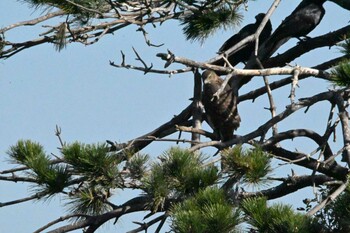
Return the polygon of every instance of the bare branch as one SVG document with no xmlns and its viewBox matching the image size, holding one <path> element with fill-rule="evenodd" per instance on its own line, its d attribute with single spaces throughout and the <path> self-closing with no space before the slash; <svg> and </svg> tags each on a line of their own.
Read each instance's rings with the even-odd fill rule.
<svg viewBox="0 0 350 233">
<path fill-rule="evenodd" d="M 344 100 L 344 93 L 337 93 L 335 97 L 337 107 L 338 107 L 339 112 L 339 116 L 342 127 L 342 132 L 345 150 L 343 151 L 342 160 L 342 161 L 347 162 L 350 167 L 350 137 L 349 118 L 348 111 L 347 113 L 346 108 L 349 102 Z M 348 101 L 348 99 L 349 99 L 349 93 L 345 93 Z"/>
<path fill-rule="evenodd" d="M 151 143 L 154 140 L 149 140 L 150 138 L 148 137 L 158 138 L 162 138 L 167 136 L 175 132 L 176 132 L 176 125 L 182 125 L 189 126 L 193 123 L 188 119 L 192 116 L 192 104 L 191 104 L 185 108 L 181 113 L 169 121 L 165 123 L 156 129 L 146 134 L 135 139 L 129 141 L 125 143 L 118 144 L 116 148 L 113 148 L 113 150 L 128 149 L 132 151 L 136 152 L 142 149 Z M 142 139 L 147 139 L 145 140 L 140 140 Z"/>
<path fill-rule="evenodd" d="M 170 70 L 166 70 L 152 69 L 148 67 L 147 68 L 143 67 L 133 66 L 134 65 L 125 64 L 125 56 L 123 53 L 123 59 L 121 65 L 118 65 L 111 61 L 109 61 L 110 65 L 119 68 L 123 68 L 137 70 L 142 71 L 145 73 L 154 73 L 163 74 L 167 74 L 171 75 L 176 74 L 189 72 L 193 70 L 191 67 L 183 68 L 184 69 Z"/>
<path fill-rule="evenodd" d="M 275 105 L 272 93 L 272 91 L 269 84 L 268 78 L 267 76 L 263 76 L 264 83 L 266 88 L 266 90 L 268 97 L 270 106 L 269 109 L 270 113 L 271 111 L 271 116 L 272 118 L 276 116 L 276 105 Z M 276 135 L 278 133 L 277 124 L 276 124 L 272 126 L 272 131 L 273 135 Z M 257 58 L 257 64 L 258 64 L 260 69 L 262 69 L 264 68 L 260 60 Z M 256 47 L 256 53 L 258 48 Z M 257 46 L 259 44 L 255 45 Z M 255 56 L 257 57 L 257 55 Z"/>
<path fill-rule="evenodd" d="M 132 222 L 141 226 L 133 230 L 126 232 L 129 233 L 135 233 L 143 231 L 147 232 L 147 229 L 154 224 L 161 221 L 165 220 L 168 216 L 168 214 L 164 214 L 160 216 L 159 216 L 156 218 L 146 223 L 134 222 Z"/>
<path fill-rule="evenodd" d="M 176 126 L 176 129 L 183 132 L 187 132 L 199 134 L 207 137 L 211 139 L 217 139 L 217 136 L 214 134 L 209 132 L 202 129 L 198 129 L 190 127 L 182 126 Z"/>
<path fill-rule="evenodd" d="M 37 193 L 29 197 L 24 198 L 15 200 L 13 201 L 5 202 L 1 202 L 0 204 L 0 208 L 3 207 L 7 206 L 21 203 L 33 200 L 42 198 L 43 197 L 49 193 L 46 192 L 40 192 L 42 193 Z"/>
<path fill-rule="evenodd" d="M 260 96 L 266 93 L 266 86 L 259 88 L 249 92 L 249 93 L 239 96 L 238 101 L 241 102 L 249 99 L 254 100 Z M 325 70 L 337 64 L 342 60 L 348 56 L 341 56 L 343 57 L 336 58 L 321 64 L 314 67 L 313 66 L 314 69 Z M 286 85 L 290 84 L 292 81 L 292 77 L 288 77 L 274 82 L 269 85 L 272 91 Z M 307 78 L 312 76 L 310 75 L 300 75 L 299 77 L 299 81 Z M 328 78 L 323 77 L 321 78 L 330 81 L 330 80 L 329 76 Z"/>
<path fill-rule="evenodd" d="M 330 195 L 318 205 L 311 209 L 307 214 L 308 216 L 312 216 L 313 215 L 318 211 L 325 207 L 328 204 L 333 201 L 345 190 L 349 183 L 349 182 L 347 179 L 346 182 L 345 182 L 341 185 Z"/>
<path fill-rule="evenodd" d="M 148 46 L 156 47 L 160 47 L 164 45 L 165 44 L 156 45 L 151 43 L 151 42 L 148 38 L 147 36 L 148 34 L 146 30 L 145 30 L 143 25 L 141 25 L 137 30 L 137 31 L 141 31 L 143 34 L 145 41 Z"/>
<path fill-rule="evenodd" d="M 198 70 L 197 68 L 194 72 L 194 83 L 193 98 L 193 102 L 192 106 L 193 106 L 192 114 L 193 118 L 193 123 L 192 127 L 199 130 L 202 128 L 202 124 L 203 106 L 201 101 L 202 97 L 202 84 L 201 75 Z M 200 142 L 200 134 L 193 132 L 192 135 L 192 141 L 199 142 Z"/>
<path fill-rule="evenodd" d="M 59 227 L 53 230 L 49 231 L 49 233 L 60 233 L 67 232 L 86 227 L 89 227 L 84 231 L 87 233 L 92 233 L 97 229 L 103 224 L 109 220 L 116 218 L 118 219 L 121 216 L 125 214 L 130 213 L 141 211 L 148 210 L 150 199 L 147 197 L 136 197 L 126 202 L 122 205 L 115 209 L 111 211 L 101 215 L 93 216 L 87 218 L 61 227 Z"/>
<path fill-rule="evenodd" d="M 299 76 L 300 72 L 298 66 L 296 66 L 294 71 L 292 81 L 290 96 L 291 104 L 293 104 L 295 100 L 295 91 L 296 87 L 298 87 Z"/>
<path fill-rule="evenodd" d="M 88 218 L 92 216 L 80 214 L 73 214 L 69 215 L 63 216 L 55 220 L 50 222 L 44 226 L 40 228 L 33 232 L 35 233 L 39 233 L 52 226 L 60 222 L 71 219 L 72 218 L 79 218 L 81 217 Z"/>
<path fill-rule="evenodd" d="M 306 187 L 310 187 L 314 184 L 319 185 L 325 184 L 325 183 L 333 180 L 333 179 L 325 175 L 317 175 L 313 177 L 311 176 L 289 176 L 288 178 L 284 179 L 283 183 L 275 187 L 260 191 L 256 192 L 242 192 L 238 194 L 238 197 L 241 198 L 256 197 L 263 196 L 270 200 L 278 198 L 290 194 Z"/>
<path fill-rule="evenodd" d="M 182 57 L 172 56 L 169 54 L 162 53 L 158 53 L 157 56 L 166 61 L 173 60 L 173 62 L 179 63 L 187 66 L 200 68 L 205 69 L 210 69 L 216 71 L 225 73 L 229 73 L 233 75 L 242 76 L 261 76 L 280 75 L 284 75 L 293 74 L 295 69 L 286 67 L 282 68 L 257 69 L 233 69 L 220 66 L 212 65 L 206 63 L 198 62 Z M 330 76 L 327 72 L 320 70 L 304 67 L 300 67 L 300 75 L 311 75 L 317 77 L 326 78 L 326 80 Z"/>
<path fill-rule="evenodd" d="M 284 66 L 285 64 L 290 62 L 302 55 L 314 49 L 324 47 L 330 47 L 335 45 L 345 39 L 344 35 L 348 33 L 350 29 L 350 26 L 346 26 L 333 32 L 328 33 L 314 38 L 310 38 L 297 44 L 296 46 L 290 49 L 283 53 L 269 59 L 268 61 L 264 62 L 264 66 L 267 67 Z"/>
<path fill-rule="evenodd" d="M 64 15 L 67 14 L 63 11 L 60 10 L 52 13 L 49 13 L 45 15 L 32 20 L 24 21 L 18 23 L 12 24 L 6 27 L 0 29 L 0 34 L 1 34 L 16 27 L 25 26 L 31 26 L 35 25 L 39 23 L 55 17 Z"/>
</svg>

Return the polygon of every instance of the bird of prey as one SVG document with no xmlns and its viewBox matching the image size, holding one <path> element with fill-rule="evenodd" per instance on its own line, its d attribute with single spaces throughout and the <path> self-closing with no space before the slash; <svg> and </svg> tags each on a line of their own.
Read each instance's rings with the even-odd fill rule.
<svg viewBox="0 0 350 233">
<path fill-rule="evenodd" d="M 222 142 L 227 141 L 233 139 L 233 131 L 239 127 L 240 123 L 240 116 L 238 115 L 237 106 L 235 99 L 232 94 L 231 87 L 227 86 L 225 88 L 221 95 L 218 98 L 214 95 L 222 85 L 223 81 L 214 71 L 210 70 L 206 70 L 202 75 L 203 85 L 202 102 L 204 106 L 207 121 L 210 126 L 219 137 Z"/>
<path fill-rule="evenodd" d="M 309 33 L 319 24 L 323 17 L 325 13 L 325 9 L 323 7 L 323 3 L 327 0 L 303 0 L 297 7 L 281 24 L 275 31 L 267 41 L 266 45 L 269 51 L 267 55 L 272 55 L 280 46 L 293 37 L 299 38 L 304 37 Z"/>
<path fill-rule="evenodd" d="M 242 28 L 239 32 L 228 39 L 221 47 L 218 52 L 222 53 L 226 51 L 242 40 L 251 35 L 255 33 L 260 25 L 265 15 L 263 12 L 255 16 L 256 22 L 253 24 L 249 24 Z M 244 47 L 228 57 L 228 60 L 232 66 L 234 66 L 241 62 L 246 62 L 250 57 L 254 51 L 255 45 L 255 41 L 247 43 Z M 264 28 L 259 36 L 259 44 L 261 44 L 271 35 L 272 27 L 270 20 L 266 24 Z M 214 63 L 216 65 L 224 65 L 224 60 L 220 60 Z"/>
</svg>

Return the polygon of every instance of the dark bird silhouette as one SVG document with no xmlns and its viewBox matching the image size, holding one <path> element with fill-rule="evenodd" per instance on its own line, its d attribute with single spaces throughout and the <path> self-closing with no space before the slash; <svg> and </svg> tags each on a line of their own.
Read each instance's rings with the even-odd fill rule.
<svg viewBox="0 0 350 233">
<path fill-rule="evenodd" d="M 325 13 L 325 9 L 323 7 L 323 3 L 327 0 L 303 0 L 297 7 L 281 24 L 275 31 L 267 41 L 266 46 L 268 51 L 265 57 L 272 55 L 280 46 L 293 37 L 299 38 L 304 37 L 314 29 L 321 21 Z"/>
<path fill-rule="evenodd" d="M 225 42 L 221 47 L 218 52 L 222 53 L 226 51 L 247 37 L 255 33 L 260 25 L 265 15 L 263 12 L 255 16 L 256 22 L 253 24 L 249 24 L 242 28 L 238 33 L 234 35 Z M 228 57 L 228 59 L 231 65 L 234 66 L 241 62 L 246 62 L 250 57 L 254 51 L 255 45 L 255 41 L 247 43 L 244 47 Z M 272 27 L 271 23 L 269 20 L 259 36 L 259 44 L 261 44 L 271 35 Z M 214 63 L 216 65 L 224 65 L 224 60 L 220 60 Z"/>
<path fill-rule="evenodd" d="M 204 106 L 206 115 L 207 121 L 210 126 L 219 137 L 221 141 L 227 141 L 233 139 L 233 131 L 239 127 L 240 123 L 240 116 L 238 115 L 237 106 L 232 95 L 232 91 L 230 86 L 226 86 L 219 98 L 215 97 L 214 95 L 222 85 L 223 81 L 214 71 L 210 70 L 206 70 L 202 75 L 203 85 L 202 102 Z"/>
</svg>

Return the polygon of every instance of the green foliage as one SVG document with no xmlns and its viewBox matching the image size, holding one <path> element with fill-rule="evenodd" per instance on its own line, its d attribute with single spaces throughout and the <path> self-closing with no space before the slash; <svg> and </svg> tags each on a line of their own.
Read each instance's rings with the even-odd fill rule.
<svg viewBox="0 0 350 233">
<path fill-rule="evenodd" d="M 163 206 L 166 198 L 183 198 L 187 196 L 190 196 L 202 189 L 208 186 L 215 184 L 218 178 L 217 169 L 215 166 L 211 165 L 204 167 L 202 162 L 203 160 L 202 156 L 179 148 L 172 148 L 165 152 L 160 158 L 160 162 L 153 164 L 151 168 L 151 173 L 143 180 L 145 187 L 145 192 L 153 198 L 154 204 L 153 208 L 156 209 Z"/>
<path fill-rule="evenodd" d="M 110 205 L 107 203 L 107 199 L 110 195 L 109 191 L 101 187 L 95 186 L 97 187 L 87 187 L 81 188 L 78 192 L 71 196 L 70 197 L 70 201 L 66 204 L 69 206 L 68 211 L 71 213 L 77 214 L 96 215 L 102 214 L 112 209 Z"/>
<path fill-rule="evenodd" d="M 188 233 L 186 232 L 199 233 L 206 232 L 211 233 L 218 232 L 223 233 L 234 232 L 235 227 L 240 223 L 240 213 L 238 210 L 234 210 L 232 206 L 227 201 L 224 193 L 222 190 L 215 188 L 206 188 L 187 200 L 174 206 L 171 211 L 172 223 L 172 230 L 177 233 Z"/>
<path fill-rule="evenodd" d="M 348 87 L 350 84 L 350 60 L 346 60 L 338 64 L 338 66 L 333 69 L 331 73 L 332 82 L 341 87 Z"/>
<path fill-rule="evenodd" d="M 111 206 L 109 205 L 107 200 L 110 196 L 110 190 L 119 187 L 122 182 L 118 169 L 118 165 L 122 162 L 123 157 L 118 154 L 109 152 L 109 147 L 105 144 L 83 144 L 77 142 L 63 147 L 62 152 L 65 162 L 71 165 L 71 172 L 82 177 L 84 181 L 80 187 L 75 188 L 70 192 L 68 206 L 71 213 L 92 215 L 101 214 L 111 210 Z"/>
<path fill-rule="evenodd" d="M 104 2 L 104 0 L 72 0 L 68 1 L 58 0 L 19 0 L 26 3 L 36 8 L 43 7 L 55 7 L 59 8 L 69 14 L 76 14 L 80 15 L 84 14 L 86 15 L 89 13 L 85 10 L 87 9 L 91 9 L 98 10 L 100 6 L 101 7 Z"/>
<path fill-rule="evenodd" d="M 135 154 L 134 156 L 130 158 L 126 165 L 130 172 L 130 177 L 134 179 L 140 179 L 145 176 L 145 175 L 147 168 L 146 164 L 149 160 L 149 156 L 147 155 L 139 154 Z"/>
<path fill-rule="evenodd" d="M 7 152 L 7 153 L 10 157 L 12 161 L 12 162 L 25 165 L 27 166 L 28 164 L 28 159 L 32 158 L 41 157 L 45 157 L 45 153 L 43 147 L 39 143 L 33 142 L 29 140 L 19 140 L 16 145 L 10 147 L 10 148 Z"/>
<path fill-rule="evenodd" d="M 266 198 L 250 198 L 243 201 L 241 206 L 247 218 L 247 222 L 255 229 L 262 233 L 306 233 L 317 232 L 312 224 L 312 219 L 304 215 L 299 213 L 295 213 L 290 205 L 275 204 L 270 207 L 267 206 L 267 202 Z"/>
<path fill-rule="evenodd" d="M 243 182 L 256 185 L 266 182 L 266 177 L 272 170 L 270 163 L 271 159 L 269 155 L 262 150 L 259 146 L 249 150 L 244 150 L 241 145 L 228 149 L 222 152 L 222 170 L 237 178 L 242 178 Z"/>
<path fill-rule="evenodd" d="M 57 51 L 60 51 L 66 47 L 67 43 L 66 37 L 67 27 L 67 23 L 63 22 L 65 23 L 61 23 L 58 30 L 55 35 L 55 47 Z"/>
<path fill-rule="evenodd" d="M 45 153 L 42 146 L 38 143 L 33 142 L 29 140 L 24 141 L 20 139 L 15 146 L 11 146 L 7 153 L 11 158 L 12 161 L 26 166 L 31 170 L 28 173 L 28 175 L 36 180 L 36 185 L 32 188 L 38 192 L 44 192 L 50 194 L 50 195 L 61 192 L 65 187 L 67 187 L 71 178 L 66 166 L 64 166 L 57 164 L 52 164 L 49 157 Z"/>
<path fill-rule="evenodd" d="M 340 44 L 341 50 L 342 53 L 346 55 L 349 55 L 350 57 L 350 35 L 349 35 L 345 38 L 347 38 L 344 42 Z"/>
<path fill-rule="evenodd" d="M 331 216 L 333 217 L 334 221 L 333 225 L 336 229 L 335 233 L 336 232 L 349 232 L 350 230 L 350 192 L 349 188 L 344 192 L 332 203 L 326 208 L 331 209 L 332 209 L 332 213 Z"/>
<path fill-rule="evenodd" d="M 350 59 L 346 59 L 342 61 L 331 71 L 331 78 L 332 82 L 338 86 L 342 87 L 346 87 L 350 85 Z M 341 52 L 349 57 L 350 57 L 350 39 L 346 39 L 343 43 L 340 44 Z M 349 34 L 348 36 L 345 38 L 349 38 Z"/>
<path fill-rule="evenodd" d="M 344 192 L 337 197 L 334 201 L 330 203 L 323 209 L 316 214 L 316 218 L 319 224 L 327 228 L 328 232 L 337 232 L 341 233 L 350 232 L 350 188 L 348 187 Z M 335 190 L 331 189 L 325 191 L 323 195 L 325 198 Z"/>
<path fill-rule="evenodd" d="M 187 39 L 192 41 L 197 40 L 201 42 L 216 31 L 218 29 L 222 27 L 224 28 L 237 26 L 240 22 L 242 17 L 237 11 L 233 10 L 228 7 L 223 6 L 214 10 L 212 9 L 206 9 L 195 12 L 189 16 L 183 19 L 182 23 L 183 27 L 183 31 Z"/>
<path fill-rule="evenodd" d="M 62 149 L 62 153 L 65 161 L 73 167 L 75 173 L 83 176 L 93 184 L 98 184 L 103 186 L 114 187 L 118 187 L 118 180 L 119 174 L 117 166 L 121 162 L 121 158 L 114 154 L 109 152 L 109 147 L 105 144 L 95 144 L 87 145 L 77 142 L 66 146 Z"/>
</svg>

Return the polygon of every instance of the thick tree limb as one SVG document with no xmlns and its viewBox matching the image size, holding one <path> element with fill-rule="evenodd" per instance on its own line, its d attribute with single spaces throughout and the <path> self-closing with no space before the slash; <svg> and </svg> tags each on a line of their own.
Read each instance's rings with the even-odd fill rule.
<svg viewBox="0 0 350 233">
<path fill-rule="evenodd" d="M 347 35 L 350 31 L 350 26 L 346 26 L 342 28 L 337 30 L 317 37 L 311 38 L 300 42 L 294 47 L 290 49 L 283 53 L 269 59 L 269 60 L 263 63 L 265 67 L 270 67 L 283 66 L 288 63 L 312 50 L 323 47 L 330 47 L 335 45 L 340 42 L 345 40 Z"/>
<path fill-rule="evenodd" d="M 85 233 L 91 233 L 93 232 L 106 222 L 112 219 L 121 217 L 123 215 L 129 213 L 141 211 L 148 210 L 149 205 L 151 200 L 147 197 L 137 197 L 128 201 L 122 205 L 115 209 L 111 211 L 101 215 L 88 217 L 84 220 L 79 221 L 71 224 L 60 227 L 54 230 L 49 231 L 49 233 L 62 233 L 67 232 L 86 227 L 88 227 Z"/>
<path fill-rule="evenodd" d="M 194 83 L 193 98 L 193 102 L 192 107 L 193 105 L 192 113 L 193 119 L 193 123 L 192 128 L 200 130 L 202 127 L 202 123 L 203 107 L 201 102 L 202 96 L 202 82 L 201 75 L 198 70 L 197 68 L 194 73 Z M 200 134 L 193 132 L 192 135 L 192 141 L 196 142 L 200 142 Z"/>
<path fill-rule="evenodd" d="M 286 131 L 275 135 L 269 139 L 264 142 L 263 145 L 266 146 L 274 145 L 277 143 L 287 139 L 292 139 L 298 137 L 305 137 L 309 138 L 315 142 L 320 147 L 324 147 L 324 151 L 323 152 L 325 159 L 327 159 L 333 155 L 333 153 L 328 143 L 324 139 L 322 136 L 315 132 L 311 130 L 303 129 L 294 129 L 292 130 Z"/>
<path fill-rule="evenodd" d="M 333 179 L 325 175 L 317 175 L 313 176 L 293 176 L 289 177 L 281 184 L 275 187 L 260 191 L 256 192 L 242 192 L 238 194 L 238 198 L 243 198 L 256 197 L 263 196 L 270 200 L 282 197 L 297 191 L 306 187 L 309 187 L 315 185 L 321 185 L 325 183 L 333 180 Z"/>
<path fill-rule="evenodd" d="M 238 97 L 238 101 L 241 102 L 247 100 L 254 100 L 260 96 L 264 95 L 266 92 L 266 86 L 259 88 L 242 95 Z M 341 56 L 341 57 L 334 59 L 331 60 L 311 68 L 322 70 L 325 70 L 330 68 L 337 64 L 342 60 L 348 58 L 348 56 Z M 290 84 L 292 81 L 292 77 L 288 77 L 271 83 L 269 85 L 272 91 L 286 85 Z M 312 76 L 309 75 L 299 75 L 299 80 L 302 80 Z M 329 77 L 327 78 L 321 78 L 326 80 L 331 81 Z"/>
<path fill-rule="evenodd" d="M 315 170 L 328 176 L 338 180 L 345 180 L 347 176 L 348 172 L 348 169 L 344 167 L 334 164 L 336 163 L 328 164 L 324 164 L 321 166 L 319 166 L 319 162 L 315 159 L 311 158 L 305 159 L 305 155 L 301 153 L 297 152 L 292 152 L 282 148 L 279 148 L 275 146 L 264 146 L 263 149 L 274 155 L 276 155 L 282 158 L 285 158 L 289 160 L 295 160 L 294 164 L 299 165 L 312 170 Z"/>
<path fill-rule="evenodd" d="M 47 195 L 49 193 L 45 192 L 39 192 L 41 193 L 37 193 L 29 197 L 19 199 L 7 202 L 0 202 L 0 208 L 3 207 L 7 206 L 21 203 L 37 199 L 39 199 Z"/>
<path fill-rule="evenodd" d="M 128 233 L 135 233 L 143 231 L 147 232 L 147 229 L 154 224 L 158 222 L 162 222 L 164 220 L 168 217 L 168 214 L 164 214 L 160 216 L 159 216 L 156 218 L 146 223 L 135 222 L 133 223 L 137 224 L 141 226 L 139 227 L 138 228 L 131 231 L 126 232 Z"/>
<path fill-rule="evenodd" d="M 167 122 L 162 125 L 156 129 L 144 135 L 129 141 L 125 143 L 117 144 L 116 144 L 114 148 L 110 148 L 114 151 L 122 149 L 132 150 L 130 151 L 136 152 L 142 149 L 151 143 L 154 140 L 150 140 L 150 137 L 157 138 L 162 138 L 167 136 L 177 131 L 176 128 L 177 125 L 183 125 L 188 126 L 192 124 L 189 120 L 188 122 L 189 119 L 192 115 L 192 103 L 184 109 L 179 115 L 174 116 L 174 118 Z M 141 140 L 143 139 L 148 139 L 146 140 Z"/>
</svg>

